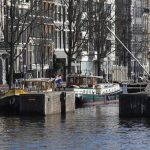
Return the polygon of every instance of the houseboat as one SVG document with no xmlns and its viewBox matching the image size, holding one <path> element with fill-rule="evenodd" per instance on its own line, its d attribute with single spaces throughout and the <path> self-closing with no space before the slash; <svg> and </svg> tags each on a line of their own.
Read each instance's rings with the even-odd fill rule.
<svg viewBox="0 0 150 150">
<path fill-rule="evenodd" d="M 106 83 L 103 78 L 102 76 L 97 76 L 75 75 L 68 75 L 67 78 L 67 85 L 66 90 L 72 90 L 75 92 L 76 100 L 76 106 L 79 107 L 87 105 L 93 105 L 101 103 L 105 103 L 109 101 L 116 100 L 114 101 L 118 100 L 118 97 L 121 92 L 122 94 L 122 89 L 118 83 Z"/>
<path fill-rule="evenodd" d="M 19 103 L 20 95 L 23 94 L 29 94 L 34 93 L 32 94 L 51 92 L 53 90 L 52 87 L 52 81 L 48 78 L 33 78 L 29 79 L 20 79 L 16 81 L 15 87 L 8 90 L 5 93 L 1 94 L 0 99 L 0 113 L 6 112 L 7 113 L 9 112 L 14 113 L 18 113 L 19 109 Z"/>
</svg>

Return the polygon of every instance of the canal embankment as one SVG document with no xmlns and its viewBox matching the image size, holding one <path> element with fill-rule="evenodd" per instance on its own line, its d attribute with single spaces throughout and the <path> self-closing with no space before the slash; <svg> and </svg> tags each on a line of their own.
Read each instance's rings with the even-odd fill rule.
<svg viewBox="0 0 150 150">
<path fill-rule="evenodd" d="M 45 115 L 61 113 L 62 114 L 69 112 L 71 112 L 75 111 L 75 96 L 74 92 L 49 92 L 51 93 L 37 94 L 22 94 L 20 98 L 20 105 L 19 114 L 23 115 L 28 114 L 38 114 Z"/>
<path fill-rule="evenodd" d="M 119 96 L 119 116 L 122 117 L 150 117 L 150 84 L 148 84 L 145 89 L 141 92 L 138 92 L 124 93 Z"/>
</svg>

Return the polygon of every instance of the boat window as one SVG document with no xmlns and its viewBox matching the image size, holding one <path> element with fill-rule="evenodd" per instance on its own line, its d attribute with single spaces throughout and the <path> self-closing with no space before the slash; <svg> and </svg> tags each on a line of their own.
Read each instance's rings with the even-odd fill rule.
<svg viewBox="0 0 150 150">
<path fill-rule="evenodd" d="M 41 89 L 42 86 L 40 86 L 39 82 L 27 81 L 25 81 L 24 84 L 24 88 L 30 91 L 36 91 L 40 89 Z"/>
<path fill-rule="evenodd" d="M 88 87 L 92 87 L 93 86 L 93 82 L 92 78 L 88 78 L 87 81 Z"/>
<path fill-rule="evenodd" d="M 83 78 L 83 85 L 86 85 L 86 78 Z"/>
<path fill-rule="evenodd" d="M 87 87 L 92 87 L 92 86 L 97 84 L 98 83 L 104 83 L 102 81 L 103 79 L 99 77 L 98 79 L 96 76 L 89 76 L 76 74 L 75 75 L 71 75 L 67 77 L 67 86 L 73 85 L 77 85 L 81 87 L 83 86 L 83 87 L 87 86 L 85 87 L 89 86 Z"/>
<path fill-rule="evenodd" d="M 70 77 L 68 79 L 68 83 L 71 84 L 75 83 L 74 82 L 74 78 Z"/>
<path fill-rule="evenodd" d="M 41 82 L 41 86 L 40 90 L 46 90 L 46 82 Z"/>
<path fill-rule="evenodd" d="M 32 82 L 24 82 L 24 88 L 28 90 L 31 90 L 33 85 L 32 86 Z"/>
<path fill-rule="evenodd" d="M 46 82 L 45 85 L 45 89 L 53 88 L 52 87 L 52 83 L 50 82 Z"/>
<path fill-rule="evenodd" d="M 52 88 L 52 82 L 42 81 L 23 81 L 22 80 L 21 85 L 20 87 L 30 91 L 35 91 L 46 90 L 50 88 Z"/>
</svg>

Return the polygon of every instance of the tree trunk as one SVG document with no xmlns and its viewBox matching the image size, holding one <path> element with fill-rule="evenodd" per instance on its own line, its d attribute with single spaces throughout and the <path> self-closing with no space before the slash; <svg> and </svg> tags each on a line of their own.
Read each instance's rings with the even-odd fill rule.
<svg viewBox="0 0 150 150">
<path fill-rule="evenodd" d="M 42 75 L 40 76 L 44 77 L 44 61 L 43 52 L 43 48 L 42 51 Z"/>
<path fill-rule="evenodd" d="M 9 75 L 9 88 L 13 88 L 12 87 L 14 83 L 13 79 L 14 81 L 14 55 L 13 57 L 14 53 L 14 47 L 15 46 L 11 45 L 10 58 L 10 63 L 9 61 L 10 66 Z"/>
<path fill-rule="evenodd" d="M 72 57 L 69 55 L 68 55 L 67 59 L 68 57 L 68 62 L 67 73 L 70 74 L 72 73 L 71 70 Z"/>
<path fill-rule="evenodd" d="M 100 56 L 100 44 L 98 39 L 97 38 L 96 42 L 97 56 L 97 75 L 100 76 L 100 71 L 101 73 L 100 69 L 101 71 L 101 63 L 100 59 L 101 61 Z"/>
</svg>

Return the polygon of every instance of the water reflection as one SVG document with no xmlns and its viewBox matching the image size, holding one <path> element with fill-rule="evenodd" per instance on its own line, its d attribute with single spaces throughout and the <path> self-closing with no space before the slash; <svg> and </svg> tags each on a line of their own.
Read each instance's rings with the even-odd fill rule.
<svg viewBox="0 0 150 150">
<path fill-rule="evenodd" d="M 64 116 L 58 115 L 52 115 L 44 117 L 8 117 L 0 116 L 0 149 L 20 150 L 24 149 L 25 150 L 29 149 L 31 150 L 40 149 L 61 150 L 92 150 L 103 149 L 101 150 L 113 149 L 117 150 L 124 149 L 149 149 L 150 144 L 149 140 L 150 134 L 150 119 L 138 118 L 131 119 L 125 118 L 119 118 L 118 111 L 118 105 L 106 105 L 94 107 L 90 107 L 77 109 L 74 113 L 68 113 Z"/>
</svg>

